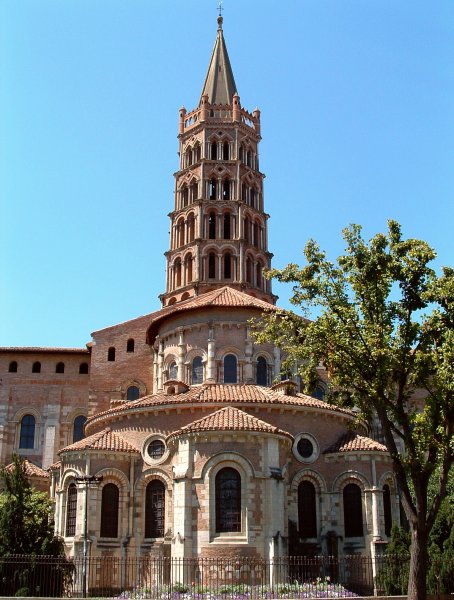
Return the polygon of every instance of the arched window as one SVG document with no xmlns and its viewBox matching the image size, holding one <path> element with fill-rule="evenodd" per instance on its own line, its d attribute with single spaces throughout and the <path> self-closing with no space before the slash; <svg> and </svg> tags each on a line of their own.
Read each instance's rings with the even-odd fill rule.
<svg viewBox="0 0 454 600">
<path fill-rule="evenodd" d="M 256 208 L 256 192 L 254 188 L 251 188 L 250 193 L 250 204 L 252 208 Z"/>
<path fill-rule="evenodd" d="M 230 253 L 226 253 L 224 256 L 224 278 L 226 279 L 230 279 L 232 275 L 231 270 L 231 266 L 232 258 Z"/>
<path fill-rule="evenodd" d="M 211 279 L 215 279 L 216 277 L 216 257 L 214 253 L 210 253 L 208 257 L 208 278 Z"/>
<path fill-rule="evenodd" d="M 223 222 L 224 220 L 224 228 L 223 226 L 224 232 L 224 239 L 231 239 L 231 217 L 230 213 L 226 213 L 225 212 Z"/>
<path fill-rule="evenodd" d="M 244 150 L 242 145 L 240 145 L 239 150 L 239 160 L 242 162 L 244 162 Z"/>
<path fill-rule="evenodd" d="M 250 150 L 248 150 L 246 154 L 246 163 L 248 167 L 251 167 L 252 165 L 252 155 Z"/>
<path fill-rule="evenodd" d="M 107 356 L 107 360 L 110 362 L 114 362 L 116 353 L 115 347 L 109 347 Z"/>
<path fill-rule="evenodd" d="M 256 283 L 257 287 L 261 288 L 263 287 L 262 272 L 262 265 L 259 261 L 256 266 Z"/>
<path fill-rule="evenodd" d="M 252 284 L 252 261 L 249 256 L 248 258 L 247 256 L 246 263 L 246 279 L 247 283 Z"/>
<path fill-rule="evenodd" d="M 194 149 L 193 156 L 195 162 L 196 162 L 200 161 L 201 157 L 201 147 L 199 143 L 198 142 L 194 145 Z"/>
<path fill-rule="evenodd" d="M 193 162 L 193 155 L 192 148 L 189 147 L 187 150 L 187 166 L 191 166 Z"/>
<path fill-rule="evenodd" d="M 119 502 L 119 489 L 114 483 L 107 483 L 102 489 L 101 514 L 101 518 L 100 537 L 109 538 L 118 538 L 118 524 Z"/>
<path fill-rule="evenodd" d="M 215 179 L 213 179 L 210 181 L 209 188 L 209 199 L 212 200 L 216 200 L 217 198 L 217 183 Z"/>
<path fill-rule="evenodd" d="M 348 483 L 343 490 L 343 500 L 344 522 L 345 537 L 358 537 L 363 536 L 363 526 L 362 503 L 361 490 L 359 486 L 353 483 Z"/>
<path fill-rule="evenodd" d="M 84 425 L 87 419 L 85 415 L 80 415 L 75 418 L 75 419 L 73 423 L 73 443 L 77 442 L 84 438 Z"/>
<path fill-rule="evenodd" d="M 309 481 L 302 481 L 298 487 L 298 523 L 299 533 L 302 538 L 312 538 L 317 537 L 317 524 L 316 501 L 316 493 L 314 485 Z"/>
<path fill-rule="evenodd" d="M 174 266 L 174 277 L 175 287 L 177 287 L 181 286 L 181 261 L 178 257 L 175 261 Z"/>
<path fill-rule="evenodd" d="M 211 160 L 217 160 L 217 142 L 212 142 L 211 145 L 211 151 L 210 156 Z"/>
<path fill-rule="evenodd" d="M 37 361 L 33 363 L 32 368 L 32 373 L 40 373 L 41 371 L 41 363 L 38 361 Z"/>
<path fill-rule="evenodd" d="M 195 202 L 197 200 L 198 196 L 198 185 L 197 181 L 194 181 L 190 186 L 190 199 L 191 203 Z"/>
<path fill-rule="evenodd" d="M 242 184 L 241 189 L 241 194 L 242 200 L 243 202 L 247 202 L 247 186 L 244 184 Z"/>
<path fill-rule="evenodd" d="M 264 357 L 260 356 L 257 360 L 256 375 L 256 381 L 257 385 L 266 386 L 268 382 L 267 381 L 267 363 Z"/>
<path fill-rule="evenodd" d="M 231 194 L 231 182 L 229 179 L 225 179 L 223 182 L 222 196 L 223 200 L 230 200 Z"/>
<path fill-rule="evenodd" d="M 178 375 L 177 365 L 175 361 L 172 361 L 170 364 L 168 369 L 169 377 L 170 380 L 176 380 Z"/>
<path fill-rule="evenodd" d="M 79 374 L 88 374 L 88 363 L 81 363 L 79 367 Z"/>
<path fill-rule="evenodd" d="M 18 369 L 18 365 L 17 361 L 11 361 L 9 364 L 8 372 L 15 373 L 16 373 Z"/>
<path fill-rule="evenodd" d="M 146 486 L 145 511 L 145 538 L 156 538 L 164 536 L 165 514 L 165 488 L 163 483 L 158 480 L 153 480 Z"/>
<path fill-rule="evenodd" d="M 180 247 L 184 245 L 184 219 L 182 218 L 178 220 L 177 227 L 177 247 Z"/>
<path fill-rule="evenodd" d="M 127 340 L 126 351 L 129 353 L 133 353 L 135 350 L 135 343 L 134 339 L 131 338 Z"/>
<path fill-rule="evenodd" d="M 209 239 L 215 239 L 216 237 L 216 213 L 212 212 L 209 213 L 208 222 L 208 234 Z"/>
<path fill-rule="evenodd" d="M 65 364 L 62 362 L 58 362 L 56 365 L 56 367 L 55 372 L 60 374 L 64 373 L 65 369 Z"/>
<path fill-rule="evenodd" d="M 224 358 L 224 383 L 237 383 L 237 357 L 233 354 L 227 354 Z"/>
<path fill-rule="evenodd" d="M 195 221 L 194 214 L 192 213 L 188 216 L 187 225 L 187 232 L 188 242 L 190 242 L 194 241 L 195 233 Z"/>
<path fill-rule="evenodd" d="M 386 483 L 383 487 L 383 499 L 384 517 L 385 535 L 389 537 L 391 536 L 392 522 L 391 499 L 391 494 L 389 486 Z"/>
<path fill-rule="evenodd" d="M 186 283 L 188 283 L 192 282 L 193 276 L 192 265 L 193 263 L 191 254 L 187 254 L 185 258 L 185 269 Z"/>
<path fill-rule="evenodd" d="M 223 160 L 229 160 L 230 156 L 230 149 L 229 144 L 227 141 L 223 143 Z"/>
<path fill-rule="evenodd" d="M 192 384 L 199 384 L 203 383 L 203 367 L 202 358 L 199 356 L 193 359 L 192 364 Z"/>
<path fill-rule="evenodd" d="M 71 483 L 68 487 L 67 491 L 66 508 L 66 521 L 65 536 L 71 537 L 75 535 L 76 525 L 77 503 L 77 488 L 75 483 Z"/>
<path fill-rule="evenodd" d="M 325 389 L 323 385 L 319 384 L 318 384 L 315 389 L 312 393 L 311 395 L 315 398 L 323 401 L 325 397 Z"/>
<path fill-rule="evenodd" d="M 20 427 L 20 431 L 19 448 L 24 449 L 33 449 L 34 447 L 35 434 L 36 420 L 34 416 L 30 414 L 27 414 L 22 417 Z"/>
<path fill-rule="evenodd" d="M 189 198 L 189 191 L 187 187 L 184 187 L 182 190 L 182 206 L 183 208 L 188 206 Z"/>
<path fill-rule="evenodd" d="M 216 525 L 216 532 L 220 533 L 225 532 L 237 532 L 241 531 L 241 478 L 239 472 L 229 466 L 220 470 L 217 474 L 215 480 Z"/>
<path fill-rule="evenodd" d="M 127 388 L 127 395 L 126 399 L 129 401 L 137 400 L 140 396 L 140 391 L 138 387 L 133 385 Z"/>
</svg>

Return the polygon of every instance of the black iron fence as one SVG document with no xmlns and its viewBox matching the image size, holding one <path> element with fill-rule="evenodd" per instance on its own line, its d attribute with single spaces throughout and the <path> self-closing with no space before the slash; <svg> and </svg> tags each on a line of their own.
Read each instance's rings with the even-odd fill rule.
<svg viewBox="0 0 454 600">
<path fill-rule="evenodd" d="M 402 586 L 406 586 L 405 575 L 408 571 L 408 559 L 382 556 L 374 559 L 355 555 L 336 558 L 323 556 L 277 558 L 269 561 L 244 557 L 236 559 L 206 558 L 181 558 L 147 557 L 121 559 L 113 557 L 80 557 L 70 558 L 13 556 L 0 558 L 0 596 L 71 597 L 117 597 L 121 600 L 149 598 L 167 600 L 263 600 L 280 598 L 353 597 L 357 595 L 369 595 L 390 593 L 387 585 L 396 583 L 396 574 L 403 574 Z M 441 588 L 428 590 L 433 593 L 454 592 L 454 579 L 451 589 Z M 437 566 L 431 565 L 434 571 L 439 572 Z M 454 563 L 450 566 L 454 574 Z"/>
</svg>

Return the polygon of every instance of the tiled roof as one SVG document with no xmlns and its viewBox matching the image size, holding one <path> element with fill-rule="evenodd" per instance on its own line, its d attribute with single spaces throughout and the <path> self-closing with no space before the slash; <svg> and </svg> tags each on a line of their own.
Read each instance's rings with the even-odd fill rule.
<svg viewBox="0 0 454 600">
<path fill-rule="evenodd" d="M 282 405 L 322 410 L 350 416 L 355 416 L 350 410 L 335 406 L 303 394 L 288 395 L 282 392 L 261 386 L 249 384 L 226 384 L 206 383 L 204 384 L 191 386 L 187 392 L 171 395 L 160 393 L 144 397 L 135 401 L 125 403 L 89 418 L 86 423 L 86 430 L 90 430 L 90 425 L 114 416 L 166 406 L 209 404 L 249 404 Z"/>
<path fill-rule="evenodd" d="M 284 435 L 293 439 L 289 433 L 269 424 L 262 420 L 250 415 L 242 410 L 229 406 L 219 410 L 211 414 L 193 422 L 168 436 L 167 440 L 188 433 L 195 433 L 207 431 L 254 431 L 258 432 Z"/>
<path fill-rule="evenodd" d="M 48 467 L 48 471 L 52 471 L 60 469 L 61 465 L 61 461 L 58 461 L 52 464 Z"/>
<path fill-rule="evenodd" d="M 25 473 L 27 477 L 31 477 L 50 478 L 49 473 L 38 466 L 31 462 L 27 459 L 23 459 L 25 469 Z M 14 463 L 10 464 L 6 466 L 6 471 L 12 472 L 14 468 Z"/>
<path fill-rule="evenodd" d="M 120 435 L 109 428 L 105 429 L 66 447 L 59 451 L 60 454 L 67 452 L 82 450 L 115 451 L 133 453 L 138 453 L 139 451 Z"/>
<path fill-rule="evenodd" d="M 225 286 L 220 288 L 189 299 L 171 307 L 176 311 L 180 309 L 185 310 L 210 306 L 246 307 L 252 307 L 264 310 L 277 310 L 275 306 L 269 303 L 237 290 L 228 286 Z"/>
<path fill-rule="evenodd" d="M 6 352 L 29 353 L 52 353 L 75 354 L 88 354 L 91 352 L 86 348 L 68 348 L 46 347 L 0 347 L 0 352 Z"/>
<path fill-rule="evenodd" d="M 379 452 L 387 452 L 386 446 L 370 438 L 363 436 L 361 436 L 353 432 L 348 432 L 340 437 L 337 442 L 324 451 L 325 454 L 330 453 L 340 453 L 360 451 Z"/>
</svg>

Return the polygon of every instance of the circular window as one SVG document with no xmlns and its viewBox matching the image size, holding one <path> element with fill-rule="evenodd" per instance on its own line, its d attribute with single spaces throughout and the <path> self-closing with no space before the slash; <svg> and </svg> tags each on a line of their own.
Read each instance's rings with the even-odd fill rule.
<svg viewBox="0 0 454 600">
<path fill-rule="evenodd" d="M 293 454 L 299 461 L 307 463 L 312 463 L 318 458 L 319 454 L 319 449 L 318 444 L 315 438 L 311 434 L 305 433 L 300 433 L 295 437 L 295 441 L 293 445 Z"/>
<path fill-rule="evenodd" d="M 154 460 L 159 460 L 164 455 L 165 449 L 165 445 L 163 441 L 159 439 L 156 439 L 151 441 L 148 445 L 147 450 L 148 456 Z"/>
<path fill-rule="evenodd" d="M 157 435 L 152 435 L 154 436 L 148 438 L 144 443 L 142 449 L 142 456 L 146 463 L 153 465 L 159 464 L 165 461 L 169 454 L 169 449 L 165 443 L 165 439 Z"/>
<path fill-rule="evenodd" d="M 311 457 L 313 453 L 314 449 L 312 442 L 307 438 L 301 438 L 298 443 L 297 446 L 297 450 L 301 457 L 307 459 Z"/>
</svg>

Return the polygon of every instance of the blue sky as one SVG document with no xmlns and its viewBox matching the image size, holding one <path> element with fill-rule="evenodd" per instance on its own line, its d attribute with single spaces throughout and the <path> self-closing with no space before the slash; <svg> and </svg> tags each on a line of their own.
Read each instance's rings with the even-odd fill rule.
<svg viewBox="0 0 454 600">
<path fill-rule="evenodd" d="M 177 147 L 178 109 L 196 107 L 216 35 L 216 0 L 0 0 L 0 346 L 81 346 L 90 340 L 90 332 L 157 310 L 165 284 L 165 252 L 169 242 L 169 213 L 173 206 L 174 173 L 178 167 Z M 258 105 L 262 112 L 261 168 L 265 173 L 265 207 L 269 215 L 269 247 L 276 267 L 301 260 L 306 239 L 315 238 L 333 258 L 342 252 L 341 229 L 351 222 L 363 224 L 366 237 L 385 230 L 388 218 L 400 220 L 405 236 L 426 239 L 438 252 L 437 265 L 454 265 L 453 233 L 454 151 L 454 2 L 450 0 L 282 0 L 224 0 L 224 33 L 242 105 L 252 111 Z M 274 285 L 282 306 L 288 306 L 289 289 Z"/>
</svg>

